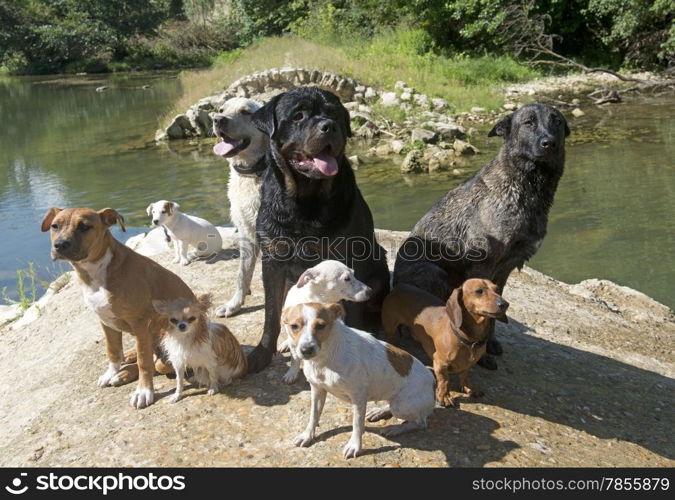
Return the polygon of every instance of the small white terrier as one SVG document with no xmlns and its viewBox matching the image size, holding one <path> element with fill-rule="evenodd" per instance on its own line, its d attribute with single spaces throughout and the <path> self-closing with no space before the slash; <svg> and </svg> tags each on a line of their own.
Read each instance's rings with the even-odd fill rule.
<svg viewBox="0 0 675 500">
<path fill-rule="evenodd" d="M 336 302 L 343 300 L 361 302 L 368 300 L 373 292 L 370 288 L 355 277 L 353 270 L 341 262 L 334 260 L 325 260 L 304 272 L 293 287 L 289 290 L 284 305 L 284 309 L 302 303 L 316 302 L 324 304 Z M 301 367 L 301 357 L 297 351 L 291 335 L 281 346 L 280 353 L 290 349 L 292 357 L 290 368 L 283 377 L 284 384 L 292 384 L 297 380 Z"/>
<path fill-rule="evenodd" d="M 178 212 L 179 204 L 175 202 L 164 200 L 160 200 L 149 205 L 146 210 L 147 214 L 152 217 L 152 223 L 157 226 L 162 226 L 168 231 L 169 235 L 174 241 L 175 256 L 172 262 L 187 265 L 196 258 L 208 258 L 222 251 L 222 237 L 214 225 L 204 219 Z M 188 253 L 189 245 L 195 248 Z"/>
<path fill-rule="evenodd" d="M 352 435 L 343 450 L 344 458 L 355 458 L 362 449 L 362 439 L 366 418 L 371 422 L 396 417 L 406 421 L 401 424 L 388 426 L 382 429 L 381 434 L 387 437 L 426 427 L 427 417 L 432 413 L 435 404 L 434 377 L 422 363 L 408 353 L 391 345 L 376 339 L 369 333 L 348 327 L 343 323 L 344 311 L 342 305 L 335 303 L 326 305 L 311 303 L 296 305 L 283 311 L 282 322 L 288 334 L 292 336 L 303 359 L 303 371 L 311 387 L 311 408 L 309 421 L 305 431 L 294 439 L 295 446 L 309 446 L 314 437 L 328 392 L 342 400 L 351 403 L 353 411 L 353 426 Z M 367 401 L 387 401 L 389 405 L 366 412 Z"/>
<path fill-rule="evenodd" d="M 184 299 L 169 301 L 153 300 L 153 308 L 168 321 L 166 332 L 162 340 L 162 345 L 175 370 L 177 383 L 175 392 L 169 401 L 176 402 L 181 399 L 185 380 L 185 369 L 193 368 L 195 381 L 201 385 L 208 386 L 208 395 L 216 395 L 221 387 L 230 384 L 233 378 L 243 377 L 247 370 L 247 362 L 246 357 L 238 341 L 225 325 L 207 320 L 207 312 L 211 304 L 211 298 L 209 294 L 198 297 L 197 302 L 190 302 Z"/>
</svg>

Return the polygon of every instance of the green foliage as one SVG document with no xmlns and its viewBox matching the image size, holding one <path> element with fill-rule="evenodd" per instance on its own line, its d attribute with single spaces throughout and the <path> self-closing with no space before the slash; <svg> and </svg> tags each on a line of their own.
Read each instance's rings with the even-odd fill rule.
<svg viewBox="0 0 675 500">
<path fill-rule="evenodd" d="M 97 71 L 136 68 L 192 67 L 210 65 L 219 52 L 248 46 L 261 38 L 291 33 L 324 45 L 343 47 L 349 54 L 367 58 L 382 55 L 391 62 L 399 55 L 405 58 L 420 58 L 420 64 L 425 65 L 439 55 L 447 58 L 519 55 L 517 41 L 538 35 L 537 26 L 544 26 L 546 35 L 553 35 L 553 48 L 559 53 L 587 64 L 614 67 L 664 68 L 675 64 L 675 25 L 673 0 L 387 0 L 126 0 L 0 0 L 0 68 L 9 73 L 40 73 L 64 71 Z M 464 81 L 483 78 L 461 75 Z M 462 72 L 461 64 L 455 59 L 456 71 Z"/>
<path fill-rule="evenodd" d="M 18 300 L 11 299 L 8 295 L 6 286 L 3 288 L 1 294 L 4 301 L 8 303 L 18 303 L 20 306 L 22 311 L 28 309 L 37 299 L 37 284 L 38 280 L 36 271 L 33 263 L 29 261 L 27 269 L 19 269 L 16 271 L 17 277 L 17 290 Z"/>
</svg>

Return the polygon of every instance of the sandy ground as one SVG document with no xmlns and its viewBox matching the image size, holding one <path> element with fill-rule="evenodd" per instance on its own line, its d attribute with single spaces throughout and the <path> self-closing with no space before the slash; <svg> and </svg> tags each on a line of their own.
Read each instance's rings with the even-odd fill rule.
<svg viewBox="0 0 675 500">
<path fill-rule="evenodd" d="M 175 381 L 156 375 L 157 403 L 144 410 L 133 410 L 127 402 L 134 385 L 99 390 L 95 382 L 106 366 L 103 336 L 94 313 L 84 306 L 79 288 L 73 278 L 40 308 L 38 318 L 29 324 L 13 323 L 0 328 L 0 363 L 4 370 L 0 390 L 0 466 L 276 466 L 671 466 L 675 465 L 673 427 L 675 317 L 670 309 L 635 291 L 604 281 L 592 280 L 570 286 L 527 268 L 511 277 L 504 296 L 511 304 L 509 325 L 498 324 L 498 336 L 506 349 L 495 372 L 474 368 L 471 379 L 487 393 L 480 401 L 463 400 L 460 409 L 435 409 L 427 430 L 387 440 L 376 433 L 379 424 L 370 424 L 364 438 L 364 455 L 348 461 L 343 459 L 340 450 L 350 435 L 351 413 L 349 407 L 329 395 L 316 442 L 308 449 L 295 448 L 290 440 L 304 429 L 309 411 L 308 385 L 303 379 L 290 387 L 280 382 L 289 358 L 278 355 L 268 369 L 239 381 L 210 398 L 203 389 L 190 388 L 185 399 L 175 405 L 167 402 Z M 197 292 L 212 292 L 219 303 L 231 294 L 238 261 L 234 248 L 228 248 L 212 263 L 197 262 L 185 267 L 171 264 L 168 252 L 154 258 L 178 274 Z M 258 266 L 252 292 L 242 314 L 224 321 L 248 350 L 258 342 L 263 322 L 263 293 Z M 380 232 L 380 240 L 391 249 L 404 233 Z"/>
</svg>

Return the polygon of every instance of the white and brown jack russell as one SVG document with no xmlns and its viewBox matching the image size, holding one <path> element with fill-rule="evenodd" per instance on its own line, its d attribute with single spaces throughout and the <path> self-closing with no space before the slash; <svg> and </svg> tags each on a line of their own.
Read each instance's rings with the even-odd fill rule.
<svg viewBox="0 0 675 500">
<path fill-rule="evenodd" d="M 372 289 L 356 278 L 353 270 L 341 262 L 334 260 L 326 260 L 303 272 L 294 286 L 290 288 L 285 299 L 284 309 L 298 304 L 314 302 L 325 304 L 337 302 L 344 300 L 348 301 L 361 302 L 368 300 L 372 293 Z M 291 365 L 283 378 L 284 383 L 289 384 L 293 383 L 297 380 L 301 367 L 302 359 L 290 337 L 279 348 L 280 353 L 290 350 L 292 356 Z"/>
<path fill-rule="evenodd" d="M 388 426 L 382 429 L 382 435 L 389 437 L 417 429 L 425 428 L 427 419 L 434 409 L 435 400 L 433 375 L 422 363 L 406 352 L 376 339 L 369 333 L 348 327 L 341 321 L 345 313 L 343 307 L 337 303 L 325 305 L 317 303 L 306 303 L 283 309 L 282 323 L 303 359 L 303 371 L 311 387 L 311 406 L 310 417 L 306 430 L 294 439 L 295 446 L 308 446 L 315 437 L 315 432 L 328 392 L 353 406 L 353 428 L 351 437 L 343 449 L 344 458 L 355 458 L 362 449 L 362 436 L 365 429 L 365 420 L 372 422 L 393 417 L 404 419 L 404 423 Z M 387 401 L 388 405 L 366 412 L 367 401 Z"/>
</svg>

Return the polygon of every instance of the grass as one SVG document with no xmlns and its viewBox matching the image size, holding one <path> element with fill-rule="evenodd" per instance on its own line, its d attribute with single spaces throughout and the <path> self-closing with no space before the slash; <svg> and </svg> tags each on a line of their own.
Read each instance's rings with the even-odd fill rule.
<svg viewBox="0 0 675 500">
<path fill-rule="evenodd" d="M 37 284 L 38 280 L 36 271 L 33 263 L 29 261 L 27 269 L 19 269 L 16 271 L 17 277 L 17 290 L 18 300 L 13 300 L 8 296 L 6 286 L 2 290 L 2 297 L 5 302 L 10 303 L 18 303 L 22 311 L 24 311 L 37 301 Z"/>
<path fill-rule="evenodd" d="M 238 78 L 261 70 L 287 66 L 311 68 L 351 77 L 361 83 L 381 88 L 393 89 L 395 81 L 402 80 L 419 92 L 446 99 L 455 112 L 465 111 L 475 106 L 496 110 L 504 101 L 498 90 L 499 84 L 529 80 L 538 74 L 506 56 L 485 56 L 473 58 L 462 55 L 443 56 L 433 53 L 416 35 L 416 30 L 400 29 L 386 32 L 371 39 L 353 38 L 348 41 L 312 41 L 294 36 L 262 39 L 247 48 L 226 53 L 216 59 L 212 67 L 207 70 L 184 72 L 180 76 L 184 91 L 183 95 L 160 120 L 165 125 L 174 115 L 181 113 L 201 98 L 222 90 Z"/>
</svg>

